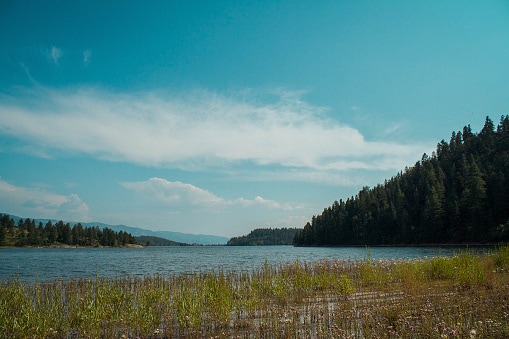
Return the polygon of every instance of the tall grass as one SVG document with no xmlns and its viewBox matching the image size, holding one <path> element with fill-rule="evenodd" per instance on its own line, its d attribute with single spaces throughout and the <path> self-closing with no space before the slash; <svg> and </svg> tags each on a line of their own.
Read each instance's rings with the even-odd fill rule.
<svg viewBox="0 0 509 339">
<path fill-rule="evenodd" d="M 14 279 L 0 283 L 0 338 L 283 338 L 422 338 L 509 338 L 509 247 L 502 247 L 490 254 L 478 255 L 468 251 L 459 253 L 452 257 L 439 257 L 413 261 L 367 259 L 358 261 L 342 260 L 327 260 L 273 265 L 265 264 L 250 270 L 242 271 L 217 270 L 164 277 L 157 275 L 141 277 L 126 276 L 114 279 L 92 278 L 27 284 Z"/>
</svg>

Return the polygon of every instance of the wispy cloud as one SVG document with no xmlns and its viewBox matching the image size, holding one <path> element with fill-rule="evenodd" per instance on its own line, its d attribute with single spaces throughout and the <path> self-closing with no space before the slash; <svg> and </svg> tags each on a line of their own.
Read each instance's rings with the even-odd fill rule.
<svg viewBox="0 0 509 339">
<path fill-rule="evenodd" d="M 208 191 L 187 183 L 183 183 L 179 181 L 169 181 L 165 179 L 154 177 L 145 181 L 131 182 L 122 182 L 121 185 L 127 189 L 133 191 L 142 196 L 165 206 L 177 206 L 218 207 L 239 206 L 250 207 L 257 206 L 269 208 L 289 210 L 294 209 L 288 204 L 282 204 L 276 201 L 257 196 L 253 200 L 242 198 L 231 200 L 223 199 Z"/>
<path fill-rule="evenodd" d="M 86 221 L 90 220 L 88 215 L 89 209 L 87 205 L 82 201 L 78 195 L 74 194 L 67 196 L 53 193 L 39 186 L 34 188 L 28 187 L 19 187 L 9 183 L 0 179 L 0 206 L 7 211 L 20 214 L 20 216 L 25 216 L 45 218 L 55 218 L 73 221 Z"/>
<path fill-rule="evenodd" d="M 24 70 L 26 75 L 32 84 L 37 85 L 39 85 L 37 81 L 33 78 L 28 67 L 23 63 L 20 63 L 20 65 L 23 69 Z"/>
<path fill-rule="evenodd" d="M 393 125 L 389 127 L 387 127 L 384 131 L 383 129 L 383 134 L 385 135 L 389 135 L 394 133 L 399 130 L 400 130 L 401 127 L 398 123 L 397 125 Z"/>
<path fill-rule="evenodd" d="M 86 67 L 89 63 L 90 65 L 92 53 L 91 51 L 87 49 L 88 50 L 83 51 L 83 63 Z"/>
<path fill-rule="evenodd" d="M 40 87 L 16 98 L 6 98 L 0 104 L 1 134 L 13 136 L 33 147 L 40 147 L 43 153 L 59 150 L 85 153 L 110 161 L 123 161 L 149 166 L 188 169 L 229 168 L 247 163 L 261 167 L 271 165 L 296 171 L 328 173 L 361 170 L 399 170 L 420 156 L 423 146 L 390 142 L 367 141 L 358 130 L 329 118 L 323 108 L 313 106 L 304 101 L 296 93 L 280 91 L 272 100 L 259 101 L 257 95 L 237 95 L 225 96 L 205 91 L 197 91 L 183 95 L 160 92 L 121 94 L 104 90 L 85 88 L 73 90 L 55 90 Z"/>
<path fill-rule="evenodd" d="M 68 182 L 64 183 L 64 185 L 65 187 L 71 189 L 69 188 L 74 188 L 74 187 L 78 186 L 78 184 L 73 182 Z"/>
<path fill-rule="evenodd" d="M 48 51 L 48 57 L 50 60 L 54 65 L 58 65 L 59 63 L 60 58 L 63 56 L 63 53 L 61 49 L 54 46 L 49 50 Z"/>
</svg>

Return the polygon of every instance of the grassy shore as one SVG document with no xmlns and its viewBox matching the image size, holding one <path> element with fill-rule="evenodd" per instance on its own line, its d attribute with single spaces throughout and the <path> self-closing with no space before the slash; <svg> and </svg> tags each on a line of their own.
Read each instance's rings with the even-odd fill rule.
<svg viewBox="0 0 509 339">
<path fill-rule="evenodd" d="M 0 338 L 287 338 L 509 338 L 509 247 L 502 247 L 489 254 L 478 255 L 467 251 L 452 257 L 440 257 L 409 261 L 395 260 L 331 260 L 274 265 L 265 264 L 255 269 L 244 271 L 224 271 L 220 270 L 175 276 L 122 277 L 114 279 L 95 278 L 25 284 L 14 279 L 0 283 Z"/>
</svg>

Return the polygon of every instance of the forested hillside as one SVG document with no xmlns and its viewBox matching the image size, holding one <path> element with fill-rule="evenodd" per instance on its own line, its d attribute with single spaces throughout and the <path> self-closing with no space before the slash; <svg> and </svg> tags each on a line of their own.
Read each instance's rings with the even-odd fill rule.
<svg viewBox="0 0 509 339">
<path fill-rule="evenodd" d="M 372 245 L 462 243 L 508 242 L 509 238 L 509 116 L 502 116 L 499 124 L 496 128 L 488 116 L 480 133 L 473 133 L 470 126 L 463 127 L 463 131 L 453 132 L 449 142 L 442 140 L 430 156 L 424 154 L 416 164 L 373 188 L 364 187 L 357 195 L 346 200 L 336 201 L 319 215 L 312 217 L 301 232 L 296 233 L 294 245 L 309 246 Z"/>
<path fill-rule="evenodd" d="M 260 228 L 252 231 L 247 235 L 239 237 L 234 237 L 230 239 L 227 243 L 227 245 L 234 246 L 247 246 L 270 245 L 292 245 L 296 232 L 300 229 L 294 228 Z"/>
<path fill-rule="evenodd" d="M 130 244 L 136 244 L 136 239 L 129 233 L 122 231 L 116 232 L 108 228 L 101 229 L 98 227 L 83 227 L 80 223 L 76 224 L 71 228 L 70 224 L 59 221 L 54 224 L 50 220 L 45 224 L 39 222 L 37 226 L 34 219 L 20 219 L 16 226 L 13 219 L 6 215 L 0 214 L 0 246 L 59 246 L 63 245 L 78 246 L 102 246 L 115 247 L 126 246 Z"/>
</svg>

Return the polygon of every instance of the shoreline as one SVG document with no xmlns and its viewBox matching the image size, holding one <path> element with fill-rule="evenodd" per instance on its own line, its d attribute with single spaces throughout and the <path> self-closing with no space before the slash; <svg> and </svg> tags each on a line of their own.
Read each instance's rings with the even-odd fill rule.
<svg viewBox="0 0 509 339">
<path fill-rule="evenodd" d="M 406 247 L 415 248 L 471 248 L 469 247 L 480 248 L 484 247 L 489 248 L 495 248 L 509 245 L 508 243 L 501 242 L 499 243 L 451 243 L 429 244 L 401 244 L 379 245 L 354 245 L 332 246 L 321 246 L 317 245 L 313 246 L 281 245 L 228 245 L 224 244 L 212 245 L 186 245 L 189 246 L 213 246 L 236 247 L 262 247 L 285 246 L 290 246 L 298 248 L 402 248 Z M 9 248 L 37 248 L 41 249 L 46 248 L 81 248 L 79 249 L 88 248 L 136 248 L 159 247 L 172 247 L 178 245 L 158 246 L 147 246 L 139 244 L 127 244 L 123 246 L 101 246 L 103 245 L 91 246 L 69 245 L 63 244 L 51 244 L 53 245 L 41 246 L 35 246 L 31 245 L 25 246 L 0 246 L 0 249 Z"/>
<path fill-rule="evenodd" d="M 63 245 L 53 244 L 55 245 L 41 246 L 31 246 L 33 245 L 27 246 L 0 246 L 0 250 L 1 249 L 20 248 L 18 249 L 26 248 L 49 249 L 59 248 L 72 249 L 74 248 L 79 249 L 107 248 L 143 248 L 147 247 L 142 245 L 136 244 L 128 244 L 124 246 L 100 246 L 102 245 L 94 246 L 87 246 L 71 245 L 67 245 L 61 244 Z"/>
<path fill-rule="evenodd" d="M 294 245 L 290 245 L 290 246 L 306 248 L 314 248 L 312 247 L 321 248 L 382 248 L 390 248 L 413 247 L 417 248 L 422 247 L 428 247 L 432 248 L 437 247 L 456 247 L 460 248 L 469 247 L 494 247 L 505 246 L 509 243 L 499 242 L 501 243 L 449 243 L 427 244 L 399 244 L 361 245 L 353 245 L 331 246 L 322 246 L 318 245 L 310 246 Z"/>
</svg>

